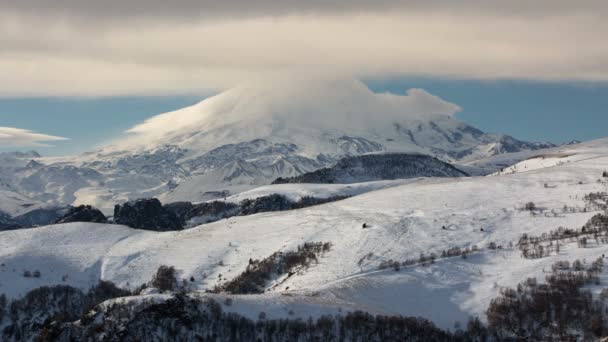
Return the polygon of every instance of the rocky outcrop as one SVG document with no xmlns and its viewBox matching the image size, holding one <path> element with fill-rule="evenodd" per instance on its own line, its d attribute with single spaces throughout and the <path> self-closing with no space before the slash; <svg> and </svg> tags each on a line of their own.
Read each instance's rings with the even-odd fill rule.
<svg viewBox="0 0 608 342">
<path fill-rule="evenodd" d="M 141 199 L 124 203 L 123 205 L 116 205 L 114 211 L 114 222 L 120 224 L 135 228 L 157 231 L 171 231 L 183 229 L 183 224 L 179 217 L 172 211 L 162 206 L 161 202 L 155 198 L 150 199 Z"/>
<path fill-rule="evenodd" d="M 107 219 L 105 215 L 99 210 L 89 205 L 80 205 L 82 206 L 74 207 L 70 208 L 68 212 L 57 220 L 56 223 L 84 222 L 103 223 L 107 223 Z"/>
</svg>

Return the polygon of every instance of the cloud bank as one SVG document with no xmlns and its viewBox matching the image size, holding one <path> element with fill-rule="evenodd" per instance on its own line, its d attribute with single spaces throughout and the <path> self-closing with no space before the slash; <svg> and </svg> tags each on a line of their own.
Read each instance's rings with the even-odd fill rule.
<svg viewBox="0 0 608 342">
<path fill-rule="evenodd" d="M 99 95 L 196 93 L 201 91 L 224 89 L 243 81 L 291 73 L 343 76 L 372 77 L 408 75 L 450 78 L 608 81 L 608 45 L 604 43 L 608 30 L 608 3 L 604 1 L 576 1 L 554 0 L 493 2 L 476 0 L 430 1 L 415 0 L 341 1 L 250 0 L 202 1 L 119 0 L 98 1 L 59 0 L 23 0 L 0 2 L 0 74 L 11 81 L 0 84 L 0 96 L 23 95 Z"/>
<path fill-rule="evenodd" d="M 0 145 L 3 147 L 44 147 L 51 146 L 45 143 L 47 142 L 69 140 L 66 138 L 38 133 L 28 130 L 10 127 L 0 127 Z"/>
</svg>

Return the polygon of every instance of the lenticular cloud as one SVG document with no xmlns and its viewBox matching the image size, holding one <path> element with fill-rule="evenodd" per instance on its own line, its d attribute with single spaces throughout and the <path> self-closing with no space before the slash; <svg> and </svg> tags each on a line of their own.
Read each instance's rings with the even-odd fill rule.
<svg viewBox="0 0 608 342">
<path fill-rule="evenodd" d="M 414 120 L 428 120 L 438 116 L 451 117 L 460 110 L 459 106 L 448 102 L 421 89 L 410 89 L 403 95 L 374 93 L 362 82 L 352 79 L 329 80 L 312 78 L 303 80 L 275 80 L 264 82 L 251 82 L 206 99 L 193 106 L 156 116 L 130 129 L 131 137 L 119 144 L 124 146 L 148 146 L 152 144 L 166 144 L 199 149 L 208 149 L 220 143 L 233 143 L 261 138 L 273 141 L 280 136 L 282 141 L 290 141 L 302 147 L 303 143 L 298 134 L 306 140 L 316 133 L 321 136 L 330 131 L 365 136 L 371 132 L 394 131 L 393 122 L 410 122 Z"/>
<path fill-rule="evenodd" d="M 61 137 L 38 133 L 29 130 L 10 127 L 0 127 L 0 145 L 7 147 L 19 147 L 34 146 L 39 147 L 50 146 L 45 142 L 68 140 L 67 138 Z"/>
</svg>

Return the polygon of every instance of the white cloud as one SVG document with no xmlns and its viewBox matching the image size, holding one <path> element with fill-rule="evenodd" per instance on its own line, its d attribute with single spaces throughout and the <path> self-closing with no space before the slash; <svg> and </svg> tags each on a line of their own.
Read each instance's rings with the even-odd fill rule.
<svg viewBox="0 0 608 342">
<path fill-rule="evenodd" d="M 223 89 L 246 80 L 290 72 L 364 76 L 405 75 L 476 79 L 516 78 L 520 79 L 608 81 L 608 45 L 603 43 L 608 33 L 608 4 L 604 1 L 521 1 L 497 2 L 460 0 L 431 2 L 415 0 L 405 1 L 271 1 L 263 0 L 241 1 L 122 1 L 109 4 L 100 2 L 23 0 L 0 4 L 0 74 L 11 81 L 0 84 L 0 95 L 93 95 L 190 93 L 213 89 Z"/>
<path fill-rule="evenodd" d="M 259 139 L 290 141 L 306 151 L 322 153 L 313 146 L 328 132 L 341 132 L 364 137 L 372 132 L 378 136 L 389 137 L 395 132 L 394 123 L 417 125 L 430 119 L 445 120 L 461 110 L 459 106 L 431 94 L 422 89 L 409 89 L 405 94 L 375 93 L 360 81 L 352 79 L 329 79 L 318 76 L 303 76 L 291 75 L 261 81 L 249 82 L 209 98 L 189 107 L 155 116 L 128 130 L 128 135 L 110 144 L 119 149 L 136 149 L 163 144 L 176 145 L 199 151 L 204 151 L 226 144 Z M 335 149 L 335 141 L 328 148 Z"/>
<path fill-rule="evenodd" d="M 0 127 L 0 146 L 5 147 L 43 147 L 48 146 L 45 142 L 69 140 L 66 138 L 38 133 L 28 130 L 10 127 Z"/>
</svg>

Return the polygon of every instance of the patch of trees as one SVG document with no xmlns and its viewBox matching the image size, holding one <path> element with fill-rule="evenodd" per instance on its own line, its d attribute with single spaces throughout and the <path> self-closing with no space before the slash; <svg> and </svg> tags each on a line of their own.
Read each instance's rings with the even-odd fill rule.
<svg viewBox="0 0 608 342">
<path fill-rule="evenodd" d="M 516 289 L 507 288 L 501 290 L 500 296 L 492 301 L 487 309 L 488 327 L 499 340 L 557 340 L 561 341 L 572 340 L 597 340 L 608 333 L 608 324 L 604 301 L 600 298 L 594 298 L 589 290 L 584 288 L 585 285 L 599 283 L 599 276 L 603 267 L 603 259 L 599 258 L 588 266 L 579 260 L 574 261 L 571 266 L 568 262 L 560 262 L 553 265 L 551 274 L 547 276 L 545 284 L 539 283 L 535 278 L 531 278 L 519 284 Z"/>
<path fill-rule="evenodd" d="M 28 278 L 40 278 L 41 276 L 41 272 L 38 270 L 36 270 L 32 272 L 29 270 L 24 270 L 23 275 L 23 277 Z"/>
<path fill-rule="evenodd" d="M 150 283 L 153 287 L 157 288 L 162 291 L 172 291 L 178 286 L 177 281 L 176 273 L 176 269 L 172 266 L 161 265 L 157 270 Z"/>
<path fill-rule="evenodd" d="M 51 322 L 70 322 L 75 321 L 98 304 L 109 299 L 132 295 L 129 291 L 117 288 L 112 282 L 101 281 L 86 293 L 74 287 L 62 285 L 41 287 L 28 292 L 24 297 L 9 302 L 4 295 L 0 296 L 0 325 L 3 317 L 7 321 L 4 329 L 0 334 L 0 340 L 33 340 L 35 336 L 49 328 Z"/>
<path fill-rule="evenodd" d="M 226 292 L 234 294 L 255 294 L 264 292 L 269 281 L 285 275 L 289 277 L 293 275 L 298 271 L 309 267 L 311 263 L 318 263 L 318 258 L 331 249 L 331 242 L 311 242 L 299 245 L 295 251 L 277 252 L 266 258 L 261 260 L 256 260 L 250 259 L 245 271 L 226 283 L 216 286 L 212 292 Z"/>
<path fill-rule="evenodd" d="M 323 316 L 316 319 L 267 319 L 266 313 L 260 312 L 257 322 L 234 313 L 224 313 L 221 305 L 212 299 L 180 292 L 161 302 L 145 300 L 121 301 L 101 306 L 96 305 L 107 299 L 130 295 L 128 291 L 122 290 L 107 282 L 102 282 L 87 294 L 68 286 L 43 287 L 32 291 L 23 298 L 10 303 L 0 295 L 0 322 L 7 317 L 10 321 L 0 336 L 5 340 L 71 341 L 88 340 L 119 340 L 123 341 L 156 340 L 265 341 L 509 341 L 597 340 L 608 334 L 607 288 L 594 297 L 586 287 L 591 284 L 599 284 L 604 265 L 602 257 L 588 264 L 581 260 L 556 262 L 542 284 L 532 277 L 521 283 L 515 288 L 503 288 L 498 297 L 492 300 L 486 312 L 487 326 L 475 317 L 462 330 L 459 326 L 453 332 L 441 330 L 425 319 L 412 317 L 373 315 L 358 311 L 345 314 Z M 283 263 L 284 268 L 302 264 L 303 256 L 294 255 Z M 328 249 L 327 244 L 315 244 L 301 249 L 318 253 Z M 175 274 L 164 269 L 162 274 Z"/>
<path fill-rule="evenodd" d="M 459 341 L 473 340 L 469 332 L 461 332 L 451 333 L 438 328 L 428 320 L 412 317 L 373 315 L 359 311 L 337 316 L 326 315 L 316 319 L 266 319 L 266 315 L 262 312 L 259 320 L 255 321 L 236 314 L 223 312 L 221 305 L 213 300 L 178 294 L 175 297 L 161 303 L 145 303 L 143 308 L 133 310 L 125 307 L 128 303 L 114 306 L 90 315 L 77 324 L 55 325 L 48 335 L 54 341 L 94 340 L 149 341 L 269 341 L 277 342 L 290 341 L 351 341 L 355 342 L 372 341 Z M 471 324 L 472 328 L 479 327 Z M 476 332 L 480 330 L 470 330 Z"/>
<path fill-rule="evenodd" d="M 535 203 L 530 201 L 530 202 L 525 203 L 524 208 L 524 210 L 531 211 L 535 211 L 537 208 Z"/>
<path fill-rule="evenodd" d="M 582 198 L 585 202 L 587 208 L 591 210 L 597 210 L 608 211 L 608 193 L 604 192 L 596 192 L 587 194 Z"/>
<path fill-rule="evenodd" d="M 591 243 L 600 244 L 608 244 L 608 215 L 604 214 L 595 214 L 581 229 L 572 229 L 561 227 L 556 230 L 549 231 L 538 236 L 532 236 L 524 233 L 519 239 L 518 246 L 524 258 L 532 259 L 545 257 L 555 253 L 559 253 L 562 244 L 569 242 L 576 242 L 578 247 L 585 248 Z"/>
<path fill-rule="evenodd" d="M 6 313 L 7 309 L 7 304 L 8 302 L 6 297 L 4 294 L 0 294 L 0 326 L 2 325 L 4 317 Z"/>
<path fill-rule="evenodd" d="M 434 264 L 436 260 L 456 257 L 467 258 L 469 254 L 479 252 L 484 250 L 476 245 L 473 246 L 464 248 L 456 247 L 452 247 L 446 250 L 443 250 L 439 255 L 433 252 L 429 253 L 430 254 L 420 253 L 419 258 L 411 258 L 400 262 L 392 259 L 381 261 L 378 267 L 380 270 L 391 268 L 398 272 L 403 267 L 411 266 L 415 265 L 426 266 Z M 490 242 L 487 247 L 488 250 L 493 250 L 502 249 L 503 245 L 498 245 L 494 242 Z"/>
</svg>

